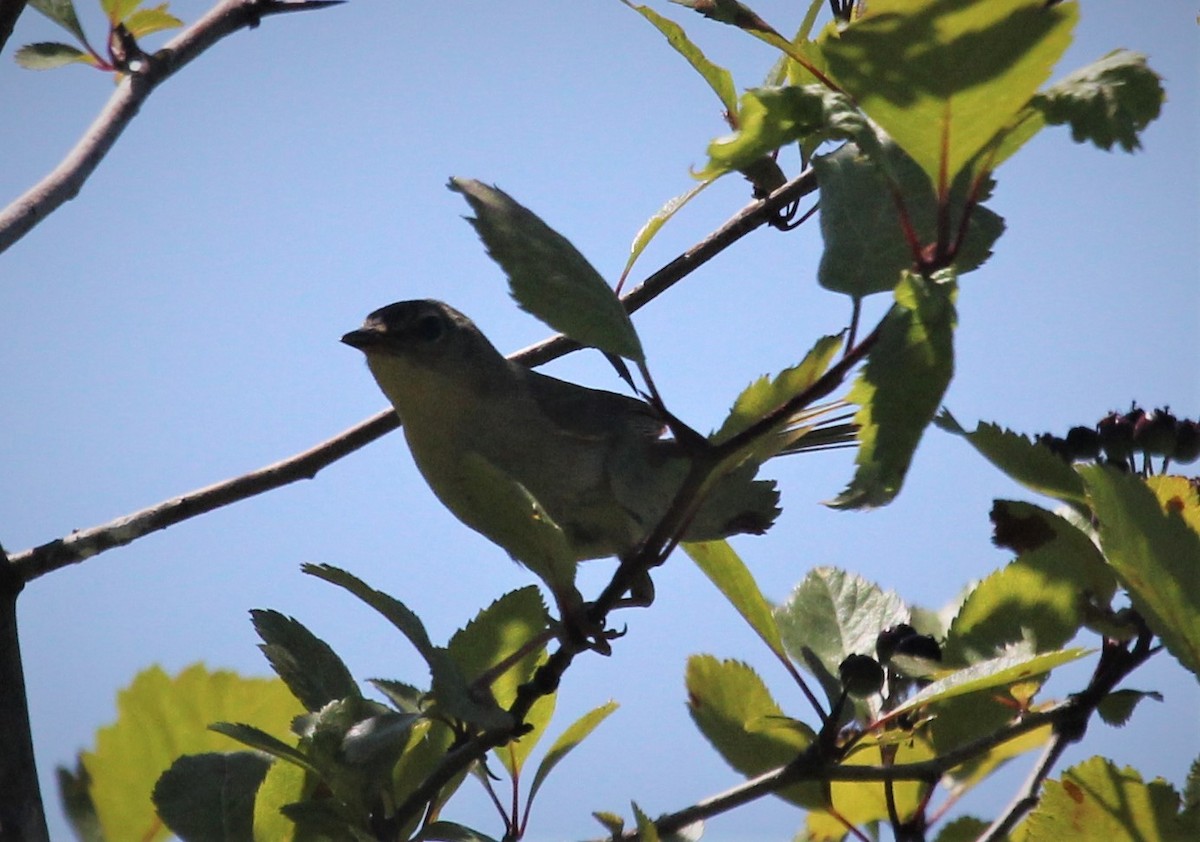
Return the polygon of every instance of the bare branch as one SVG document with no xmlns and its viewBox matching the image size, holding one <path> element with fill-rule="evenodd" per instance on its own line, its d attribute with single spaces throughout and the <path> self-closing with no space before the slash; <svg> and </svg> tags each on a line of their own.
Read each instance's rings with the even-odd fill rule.
<svg viewBox="0 0 1200 842">
<path fill-rule="evenodd" d="M 338 0 L 224 0 L 123 78 L 105 106 L 74 147 L 53 171 L 0 212 L 0 252 L 5 251 L 60 206 L 77 195 L 88 178 L 115 143 L 152 91 L 173 74 L 220 40 L 242 28 L 254 28 L 264 16 L 322 8 L 342 2 Z"/>
<path fill-rule="evenodd" d="M 9 559 L 23 581 L 29 581 L 51 571 L 78 562 L 109 549 L 125 545 L 145 535 L 224 506 L 302 479 L 309 479 L 326 466 L 399 427 L 399 420 L 390 408 L 328 440 L 301 453 L 243 475 L 196 490 L 98 526 L 76 531 L 65 537 L 13 554 Z M 815 176 L 808 170 L 764 200 L 752 203 L 729 219 L 724 225 L 656 272 L 622 298 L 630 312 L 645 305 L 721 251 L 770 220 L 778 210 L 792 200 L 816 189 Z M 539 365 L 577 349 L 577 344 L 560 335 L 512 355 L 527 365 Z"/>
</svg>

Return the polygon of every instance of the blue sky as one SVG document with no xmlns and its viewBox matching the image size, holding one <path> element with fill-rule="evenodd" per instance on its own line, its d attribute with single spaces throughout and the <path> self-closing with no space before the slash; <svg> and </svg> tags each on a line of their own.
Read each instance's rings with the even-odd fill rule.
<svg viewBox="0 0 1200 842">
<path fill-rule="evenodd" d="M 496 183 L 569 237 L 606 277 L 617 277 L 636 229 L 669 198 L 687 189 L 709 138 L 724 132 L 717 100 L 650 26 L 620 3 L 357 3 L 273 20 L 225 40 L 154 94 L 81 194 L 4 255 L 0 297 L 0 370 L 6 401 L 0 446 L 0 542 L 19 550 L 285 457 L 347 428 L 385 405 L 357 353 L 336 341 L 374 308 L 404 298 L 439 297 L 471 315 L 501 350 L 517 350 L 547 333 L 516 307 L 444 182 L 453 174 Z M 298 618 L 339 651 L 357 675 L 423 680 L 420 659 L 370 610 L 297 570 L 305 560 L 340 565 L 408 602 L 443 641 L 481 606 L 533 578 L 443 510 L 415 472 L 400 435 L 390 435 L 307 481 L 192 521 L 33 582 L 22 596 L 20 618 L 38 757 L 56 839 L 64 835 L 51 778 L 114 714 L 115 691 L 152 662 L 174 672 L 194 661 L 265 675 L 247 610 L 271 607 Z M 1086 423 L 1133 400 L 1200 417 L 1200 176 L 1195 8 L 1170 4 L 1090 3 L 1056 77 L 1119 46 L 1141 51 L 1164 77 L 1169 101 L 1135 156 L 1074 145 L 1065 129 L 1048 129 L 999 171 L 993 207 L 1009 224 L 989 264 L 962 282 L 956 378 L 945 402 L 966 425 L 986 419 L 1032 433 Z M 682 680 L 686 656 L 701 651 L 757 664 L 786 711 L 803 713 L 804 701 L 692 564 L 678 555 L 657 575 L 658 603 L 622 617 L 631 630 L 609 659 L 583 658 L 559 695 L 560 724 L 614 696 L 623 706 L 548 782 L 530 839 L 595 837 L 592 809 L 627 812 L 631 798 L 652 814 L 679 808 L 738 782 L 687 719 Z M 816 564 L 847 567 L 919 604 L 937 607 L 1008 559 L 990 545 L 987 513 L 994 497 L 1029 498 L 954 438 L 933 430 L 923 443 L 901 498 L 883 511 L 844 514 L 821 507 L 851 476 L 849 453 L 819 454 L 771 466 L 784 491 L 785 516 L 767 537 L 736 542 L 769 598 L 780 599 Z M 747 381 L 798 361 L 816 336 L 841 328 L 849 306 L 814 283 L 820 235 L 814 223 L 792 233 L 757 232 L 636 317 L 657 383 L 675 412 L 700 429 L 712 428 Z M 8 202 L 56 164 L 113 90 L 109 76 L 79 67 L 33 74 L 10 61 L 17 44 L 60 37 L 52 24 L 26 13 L 0 63 L 0 195 Z M 1130 683 L 1166 694 L 1119 731 L 1097 724 L 1068 764 L 1099 752 L 1179 784 L 1200 747 L 1198 684 L 1163 654 Z M 639 278 L 709 232 L 747 201 L 744 183 L 725 179 L 664 230 L 633 274 Z M 775 57 L 764 44 L 663 3 L 655 8 L 683 22 L 713 60 L 730 67 L 740 88 L 757 84 Z M 785 838 L 801 818 L 772 799 L 710 824 L 709 839 Z M 594 353 L 551 364 L 550 374 L 618 390 L 620 385 Z M 448 816 L 498 832 L 489 806 L 471 786 Z M 964 808 L 990 815 L 1023 776 L 1025 761 L 997 787 L 968 798 Z M 804 5 L 776 0 L 753 5 L 781 31 L 793 30 Z M 599 588 L 612 566 L 600 561 L 584 567 L 583 586 Z M 198 18 L 205 2 L 172 3 L 185 22 Z M 80 7 L 95 34 L 98 12 Z"/>
</svg>

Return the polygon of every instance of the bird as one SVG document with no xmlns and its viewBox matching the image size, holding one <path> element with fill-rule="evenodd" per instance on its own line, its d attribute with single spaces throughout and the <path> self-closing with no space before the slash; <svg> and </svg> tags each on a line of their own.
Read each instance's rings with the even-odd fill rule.
<svg viewBox="0 0 1200 842">
<path fill-rule="evenodd" d="M 622 557 L 638 548 L 665 513 L 686 477 L 693 458 L 678 440 L 667 436 L 663 415 L 645 400 L 552 378 L 502 355 L 469 318 L 443 302 L 426 299 L 397 302 L 369 313 L 362 326 L 343 335 L 342 342 L 364 353 L 369 370 L 397 413 L 416 466 L 438 499 L 461 521 L 540 573 L 538 561 L 528 557 L 540 551 L 547 522 L 558 528 L 562 539 L 550 553 L 559 553 L 567 564 L 610 556 Z M 684 541 L 708 541 L 743 533 L 762 534 L 779 515 L 779 494 L 773 481 L 754 479 L 758 465 L 746 464 L 720 478 L 683 531 Z"/>
</svg>

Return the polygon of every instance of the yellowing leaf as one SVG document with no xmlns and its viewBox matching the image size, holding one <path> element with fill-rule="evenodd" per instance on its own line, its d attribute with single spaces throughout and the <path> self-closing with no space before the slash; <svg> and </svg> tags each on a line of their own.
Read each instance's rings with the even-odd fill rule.
<svg viewBox="0 0 1200 842">
<path fill-rule="evenodd" d="M 1100 540 L 1105 556 L 1128 591 L 1133 605 L 1176 658 L 1196 676 L 1200 676 L 1200 536 L 1180 514 L 1189 507 L 1185 501 L 1177 508 L 1171 501 L 1179 498 L 1170 490 L 1176 486 L 1168 482 L 1156 483 L 1157 489 L 1167 497 L 1166 509 L 1149 485 L 1138 477 L 1103 466 L 1093 465 L 1079 467 L 1093 511 L 1100 522 Z"/>
<path fill-rule="evenodd" d="M 150 795 L 159 776 L 182 754 L 233 751 L 239 746 L 227 737 L 207 729 L 212 722 L 233 721 L 251 724 L 289 743 L 294 739 L 288 730 L 291 720 L 305 710 L 278 679 L 245 678 L 229 671 L 212 672 L 198 663 L 171 679 L 160 667 L 148 668 L 117 696 L 118 721 L 97 731 L 95 751 L 83 753 L 82 761 L 92 779 L 91 794 L 107 839 L 164 839 L 168 835 L 153 807 Z"/>
<path fill-rule="evenodd" d="M 1195 815 L 1180 815 L 1179 796 L 1169 784 L 1160 778 L 1146 784 L 1137 771 L 1128 767 L 1120 769 L 1105 758 L 1094 757 L 1067 770 L 1059 780 L 1047 780 L 1037 807 L 1012 834 L 1013 842 L 1059 842 L 1066 839 L 1103 840 L 1107 842 L 1143 842 L 1147 840 L 1166 842 L 1183 842 L 1196 839 L 1200 832 Z"/>
</svg>

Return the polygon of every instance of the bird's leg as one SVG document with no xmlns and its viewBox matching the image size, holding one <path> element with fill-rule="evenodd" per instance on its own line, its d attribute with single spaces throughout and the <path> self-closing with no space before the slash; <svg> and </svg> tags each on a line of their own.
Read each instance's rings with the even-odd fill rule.
<svg viewBox="0 0 1200 842">
<path fill-rule="evenodd" d="M 577 589 L 571 588 L 569 592 L 560 592 L 556 590 L 554 594 L 560 613 L 558 635 L 565 644 L 592 650 L 606 656 L 611 654 L 610 641 L 623 635 L 625 633 L 606 628 L 605 617 L 594 618 L 593 613 L 593 603 L 585 603 Z"/>
</svg>

